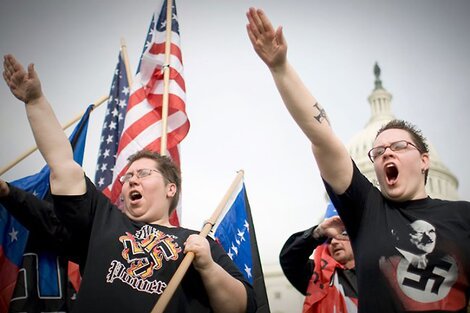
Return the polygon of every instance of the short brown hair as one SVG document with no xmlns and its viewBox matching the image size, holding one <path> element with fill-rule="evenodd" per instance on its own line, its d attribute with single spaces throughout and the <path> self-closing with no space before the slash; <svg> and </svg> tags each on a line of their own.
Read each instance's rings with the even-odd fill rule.
<svg viewBox="0 0 470 313">
<path fill-rule="evenodd" d="M 157 162 L 157 168 L 161 173 L 165 180 L 166 184 L 170 183 L 174 183 L 176 186 L 176 191 L 174 196 L 171 202 L 169 210 L 169 216 L 173 211 L 177 207 L 179 199 L 181 186 L 181 174 L 179 168 L 175 164 L 169 157 L 160 155 L 158 152 L 143 149 L 128 157 L 128 167 L 137 160 L 145 158 L 147 159 L 151 159 Z"/>
<path fill-rule="evenodd" d="M 417 148 L 421 154 L 425 153 L 429 153 L 429 148 L 427 142 L 426 144 L 426 139 L 423 135 L 421 130 L 414 125 L 406 121 L 402 120 L 394 119 L 389 122 L 381 127 L 378 131 L 375 138 L 377 138 L 380 134 L 386 130 L 391 129 L 399 129 L 407 131 L 410 135 L 414 144 L 415 144 Z M 426 169 L 425 174 L 425 183 L 426 185 L 429 169 Z"/>
</svg>

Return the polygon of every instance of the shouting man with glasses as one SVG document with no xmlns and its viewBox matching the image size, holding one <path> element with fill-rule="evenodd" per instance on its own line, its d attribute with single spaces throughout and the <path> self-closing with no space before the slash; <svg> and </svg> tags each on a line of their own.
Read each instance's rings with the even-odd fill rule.
<svg viewBox="0 0 470 313">
<path fill-rule="evenodd" d="M 307 230 L 295 233 L 288 238 L 281 251 L 279 259 L 282 270 L 289 281 L 297 290 L 305 296 L 302 313 L 329 313 L 334 312 L 353 313 L 357 312 L 357 299 L 358 295 L 354 256 L 347 232 L 333 205 L 329 202 L 323 222 Z"/>
<path fill-rule="evenodd" d="M 341 141 L 334 133 L 324 108 L 311 94 L 287 59 L 287 45 L 281 27 L 275 29 L 262 10 L 251 8 L 247 14 L 248 19 L 247 32 L 256 53 L 269 68 L 286 107 L 296 122 L 311 142 L 313 153 L 329 195 L 346 227 L 355 255 L 359 293 L 359 312 L 465 312 L 470 294 L 470 203 L 465 201 L 447 201 L 430 198 L 426 193 L 425 186 L 430 163 L 428 149 L 420 132 L 407 122 L 393 121 L 386 125 L 378 132 L 369 155 L 373 162 L 380 189 L 375 188 L 359 170 Z M 412 262 L 412 253 L 421 258 L 423 262 Z M 407 254 L 405 249 L 413 247 L 412 251 Z"/>
<path fill-rule="evenodd" d="M 78 257 L 84 275 L 73 312 L 150 312 L 170 281 L 187 252 L 193 252 L 195 256 L 191 266 L 170 301 L 165 312 L 253 312 L 257 309 L 253 289 L 220 245 L 211 239 L 200 236 L 197 231 L 172 226 L 169 221 L 170 212 L 177 207 L 181 185 L 180 172 L 170 159 L 157 153 L 143 150 L 130 157 L 126 174 L 121 178 L 123 206 L 122 212 L 84 176 L 83 169 L 74 161 L 70 143 L 61 128 L 49 103 L 42 92 L 39 78 L 32 64 L 25 70 L 13 56 L 7 55 L 4 59 L 4 78 L 14 96 L 24 102 L 31 127 L 38 147 L 50 168 L 50 185 L 55 213 L 74 240 L 73 251 Z"/>
</svg>

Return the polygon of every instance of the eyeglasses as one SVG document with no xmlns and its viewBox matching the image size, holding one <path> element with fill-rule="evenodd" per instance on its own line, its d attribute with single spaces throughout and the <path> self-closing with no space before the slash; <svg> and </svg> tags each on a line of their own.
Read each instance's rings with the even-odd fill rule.
<svg viewBox="0 0 470 313">
<path fill-rule="evenodd" d="M 125 174 L 119 178 L 119 181 L 124 184 L 124 183 L 129 182 L 131 178 L 135 175 L 137 178 L 141 179 L 151 175 L 152 172 L 162 173 L 155 169 L 147 169 L 143 168 L 145 169 L 139 169 L 134 172 L 129 172 Z"/>
<path fill-rule="evenodd" d="M 341 234 L 339 238 L 336 239 L 339 240 L 349 240 L 349 236 L 347 232 L 346 231 L 345 229 Z M 333 239 L 332 237 L 328 237 L 327 242 L 327 243 L 331 243 L 332 239 Z"/>
<path fill-rule="evenodd" d="M 384 154 L 387 148 L 390 148 L 390 150 L 395 152 L 405 150 L 409 145 L 415 148 L 419 151 L 421 151 L 416 145 L 412 143 L 405 140 L 402 140 L 391 143 L 390 145 L 384 146 L 378 146 L 371 149 L 368 153 L 368 155 L 372 163 L 374 163 L 374 160 L 378 157 Z"/>
</svg>

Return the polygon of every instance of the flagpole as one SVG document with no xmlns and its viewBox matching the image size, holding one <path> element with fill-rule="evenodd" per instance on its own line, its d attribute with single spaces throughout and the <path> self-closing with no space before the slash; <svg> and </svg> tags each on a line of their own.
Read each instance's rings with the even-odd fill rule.
<svg viewBox="0 0 470 313">
<path fill-rule="evenodd" d="M 2 175 L 8 171 L 22 161 L 27 157 L 33 153 L 38 149 L 37 146 L 31 148 L 22 154 L 16 159 L 12 162 L 6 166 L 0 169 L 0 175 Z M 63 126 L 62 127 L 63 130 L 65 130 L 75 123 L 81 119 L 84 113 L 83 111 L 81 114 L 80 114 L 76 117 Z M 108 96 L 102 96 L 102 97 L 98 99 L 95 103 L 93 107 L 93 110 L 100 106 L 103 103 L 108 99 Z"/>
<path fill-rule="evenodd" d="M 162 295 L 161 295 L 151 313 L 162 313 L 168 304 L 177 288 L 181 282 L 186 272 L 194 259 L 194 252 L 188 252 L 183 259 L 181 263 L 165 289 Z M 232 194 L 242 180 L 244 175 L 244 170 L 239 170 L 231 185 L 210 218 L 205 221 L 202 229 L 199 234 L 204 237 L 208 235 L 226 206 Z"/>
<path fill-rule="evenodd" d="M 129 87 L 133 86 L 132 85 L 132 77 L 129 62 L 127 51 L 127 46 L 124 38 L 121 38 L 121 48 L 122 56 L 126 70 L 127 78 Z"/>
<path fill-rule="evenodd" d="M 167 138 L 168 110 L 169 88 L 170 62 L 171 43 L 172 31 L 172 0 L 167 0 L 166 25 L 166 30 L 165 53 L 165 62 L 163 66 L 164 76 L 164 85 L 162 109 L 162 131 L 160 151 L 161 155 L 167 155 Z"/>
</svg>

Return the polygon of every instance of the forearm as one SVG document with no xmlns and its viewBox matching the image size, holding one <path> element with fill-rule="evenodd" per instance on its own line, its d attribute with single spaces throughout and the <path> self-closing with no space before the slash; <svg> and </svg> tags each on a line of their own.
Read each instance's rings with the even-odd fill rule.
<svg viewBox="0 0 470 313">
<path fill-rule="evenodd" d="M 68 158 L 73 158 L 70 144 L 47 99 L 46 99 L 44 95 L 25 104 L 27 116 L 37 144 L 39 149 L 49 166 L 53 166 Z"/>
<path fill-rule="evenodd" d="M 278 90 L 289 112 L 301 129 L 307 136 L 313 145 L 322 145 L 322 141 L 325 141 L 331 134 L 331 128 L 325 112 L 320 106 L 315 98 L 306 87 L 290 63 L 287 61 L 284 63 L 274 68 L 270 68 L 274 80 Z"/>
<path fill-rule="evenodd" d="M 301 232 L 298 232 L 290 236 L 282 248 L 279 257 L 280 264 L 284 274 L 289 281 L 297 290 L 303 294 L 305 294 L 307 289 L 308 283 L 313 273 L 313 262 L 310 258 L 315 248 L 324 242 L 323 238 L 316 240 L 312 235 L 312 231 L 316 228 L 314 227 Z"/>
<path fill-rule="evenodd" d="M 246 312 L 247 302 L 247 293 L 242 282 L 233 277 L 218 264 L 214 262 L 209 268 L 200 272 L 211 306 L 215 312 L 224 313 Z"/>
<path fill-rule="evenodd" d="M 74 161 L 72 148 L 70 143 L 45 96 L 42 96 L 29 102 L 25 106 L 29 122 L 37 144 L 40 151 L 50 168 L 51 172 L 51 189 L 53 194 L 83 194 L 85 191 L 83 172 L 78 164 Z"/>
<path fill-rule="evenodd" d="M 322 177 L 339 193 L 344 192 L 349 184 L 352 176 L 352 166 L 349 155 L 345 147 L 338 137 L 334 134 L 325 110 L 324 109 L 306 87 L 292 66 L 287 62 L 275 68 L 270 69 L 278 90 L 283 100 L 286 107 L 295 121 L 308 138 L 312 145 L 312 150 L 320 170 Z"/>
</svg>

